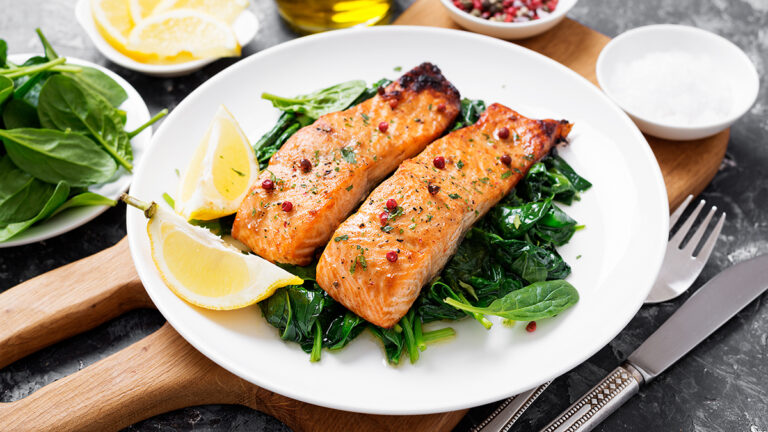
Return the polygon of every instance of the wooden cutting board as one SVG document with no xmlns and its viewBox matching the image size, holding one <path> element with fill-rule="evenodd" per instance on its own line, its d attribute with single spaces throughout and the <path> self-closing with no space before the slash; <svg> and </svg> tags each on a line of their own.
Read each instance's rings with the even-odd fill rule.
<svg viewBox="0 0 768 432">
<path fill-rule="evenodd" d="M 466 410 L 423 416 L 382 416 L 358 414 L 329 409 L 296 401 L 255 386 L 222 369 L 194 349 L 166 323 L 160 330 L 125 349 L 67 377 L 46 386 L 26 398 L 10 403 L 0 403 L 0 430 L 115 430 L 155 415 L 184 407 L 207 404 L 242 404 L 274 416 L 296 431 L 450 431 L 465 414 Z M 123 239 L 113 247 L 92 256 L 36 277 L 0 294 L 0 368 L 39 349 L 92 328 L 129 310 L 153 306 L 136 274 L 128 249 L 127 240 Z M 666 183 L 670 206 L 674 209 L 687 195 L 701 192 L 717 171 L 726 150 L 729 132 L 725 131 L 713 137 L 692 142 L 673 142 L 647 137 L 660 165 Z M 599 53 L 610 38 L 567 19 L 547 33 L 518 43 L 560 62 L 595 83 L 594 65 Z M 437 0 L 419 0 L 394 23 L 456 28 Z M 94 268 L 111 269 L 111 273 L 93 272 Z"/>
</svg>

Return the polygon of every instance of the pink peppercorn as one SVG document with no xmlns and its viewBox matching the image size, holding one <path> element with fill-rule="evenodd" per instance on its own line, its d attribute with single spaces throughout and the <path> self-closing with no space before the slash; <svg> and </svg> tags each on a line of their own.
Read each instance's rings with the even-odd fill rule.
<svg viewBox="0 0 768 432">
<path fill-rule="evenodd" d="M 382 133 L 386 133 L 388 129 L 388 123 L 386 122 L 380 122 L 378 126 L 379 131 Z"/>
<path fill-rule="evenodd" d="M 535 321 L 532 321 L 527 324 L 526 329 L 527 332 L 533 332 L 536 330 L 537 326 L 537 325 Z"/>
<path fill-rule="evenodd" d="M 508 128 L 506 127 L 501 127 L 497 132 L 499 138 L 501 139 L 505 139 L 509 138 L 510 133 Z"/>
<path fill-rule="evenodd" d="M 382 226 L 386 226 L 388 223 L 389 214 L 386 212 L 382 212 L 379 216 L 380 222 Z"/>
<path fill-rule="evenodd" d="M 398 257 L 398 256 L 397 252 L 393 251 L 391 251 L 386 254 L 386 256 L 387 260 L 394 263 L 395 262 L 397 261 Z"/>
<path fill-rule="evenodd" d="M 262 182 L 262 188 L 269 191 L 274 189 L 274 183 L 272 180 L 268 179 L 267 179 Z"/>
<path fill-rule="evenodd" d="M 438 156 L 433 159 L 433 164 L 436 168 L 440 169 L 444 169 L 445 165 L 445 158 L 442 156 Z"/>
<path fill-rule="evenodd" d="M 511 158 L 508 154 L 504 154 L 500 159 L 503 164 L 508 166 L 511 165 Z"/>
<path fill-rule="evenodd" d="M 394 199 L 388 199 L 386 202 L 386 207 L 391 211 L 395 210 L 397 207 L 397 201 Z"/>
<path fill-rule="evenodd" d="M 282 210 L 285 212 L 289 212 L 292 210 L 293 206 L 291 202 L 289 201 L 284 201 L 281 206 Z"/>
</svg>

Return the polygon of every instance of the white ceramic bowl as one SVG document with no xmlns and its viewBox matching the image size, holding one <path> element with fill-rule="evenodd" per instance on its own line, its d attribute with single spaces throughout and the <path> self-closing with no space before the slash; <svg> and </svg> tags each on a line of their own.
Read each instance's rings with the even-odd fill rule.
<svg viewBox="0 0 768 432">
<path fill-rule="evenodd" d="M 101 54 L 111 61 L 125 68 L 149 75 L 161 77 L 175 77 L 192 73 L 218 59 L 210 59 L 196 60 L 177 64 L 161 65 L 141 63 L 126 56 L 115 49 L 102 37 L 96 27 L 91 13 L 89 0 L 79 0 L 75 8 L 76 19 Z M 248 10 L 244 10 L 233 24 L 233 29 L 239 44 L 244 47 L 254 38 L 259 28 L 258 18 Z"/>
<path fill-rule="evenodd" d="M 546 16 L 536 20 L 525 22 L 516 23 L 512 22 L 496 22 L 476 17 L 455 7 L 451 0 L 441 0 L 441 3 L 448 12 L 453 20 L 462 27 L 471 31 L 507 40 L 528 38 L 544 32 L 550 29 L 563 20 L 570 9 L 576 4 L 577 0 L 560 0 L 554 12 Z"/>
<path fill-rule="evenodd" d="M 749 110 L 756 100 L 759 88 L 759 79 L 756 69 L 745 53 L 738 47 L 724 38 L 707 31 L 688 26 L 663 24 L 640 27 L 626 32 L 615 38 L 604 47 L 596 63 L 596 72 L 598 81 L 604 92 L 626 112 L 643 132 L 662 138 L 673 140 L 693 140 L 713 135 L 725 129 Z M 646 113 L 641 114 L 637 109 L 629 108 L 626 98 L 620 96 L 617 82 L 622 67 L 626 67 L 632 61 L 646 55 L 658 53 L 680 53 L 695 55 L 707 60 L 707 64 L 715 68 L 714 72 L 727 79 L 731 90 L 729 97 L 731 101 L 731 108 L 723 113 L 692 125 L 671 119 L 652 118 Z M 671 103 L 668 99 L 661 99 L 658 104 Z"/>
</svg>

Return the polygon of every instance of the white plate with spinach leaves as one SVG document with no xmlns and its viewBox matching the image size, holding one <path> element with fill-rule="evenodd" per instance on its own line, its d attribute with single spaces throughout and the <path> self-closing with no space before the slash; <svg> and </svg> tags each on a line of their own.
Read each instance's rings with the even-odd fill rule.
<svg viewBox="0 0 768 432">
<path fill-rule="evenodd" d="M 660 170 L 645 139 L 628 117 L 588 81 L 558 63 L 517 45 L 465 32 L 431 28 L 394 26 L 333 32 L 299 39 L 261 52 L 228 68 L 191 93 L 159 128 L 129 191 L 140 199 L 161 202 L 163 193 L 176 191 L 179 181 L 175 171 L 185 167 L 211 118 L 222 103 L 228 107 L 253 143 L 273 126 L 280 113 L 259 96 L 264 92 L 281 95 L 305 94 L 341 82 L 360 78 L 371 84 L 383 77 L 393 79 L 424 60 L 436 64 L 465 97 L 505 104 L 529 117 L 565 118 L 575 124 L 568 145 L 559 154 L 594 186 L 564 211 L 586 226 L 558 251 L 573 268 L 568 280 L 580 293 L 580 302 L 554 318 L 540 321 L 536 332 L 526 332 L 524 323 L 506 328 L 498 318 L 489 332 L 472 319 L 451 323 L 458 335 L 453 340 L 430 345 L 416 365 L 403 361 L 397 368 L 387 364 L 378 341 L 365 332 L 340 352 L 323 352 L 322 360 L 313 364 L 296 344 L 284 342 L 256 307 L 224 312 L 205 310 L 186 304 L 166 287 L 152 262 L 144 215 L 129 208 L 127 226 L 132 256 L 143 283 L 158 309 L 186 340 L 222 367 L 259 386 L 302 401 L 342 410 L 381 414 L 419 414 L 450 411 L 496 401 L 538 385 L 575 367 L 608 343 L 636 313 L 650 289 L 664 255 L 668 226 L 667 196 Z"/>
<path fill-rule="evenodd" d="M 90 221 L 108 209 L 109 205 L 87 205 L 99 202 L 101 198 L 81 194 L 80 201 L 74 200 L 55 210 L 53 215 L 28 227 L 4 241 L 0 241 L 0 248 L 23 245 L 49 239 L 81 226 Z M 125 130 L 131 131 L 146 123 L 150 118 L 148 109 L 143 99 L 131 85 L 117 74 L 101 66 L 81 59 L 66 57 L 67 64 L 86 66 L 100 71 L 116 82 L 125 92 L 124 101 L 118 106 L 125 114 Z M 89 186 L 87 190 L 115 201 L 130 185 L 133 176 L 123 167 L 118 165 L 116 172 L 103 182 Z M 132 147 L 134 169 L 151 140 L 151 127 L 129 139 Z M 7 57 L 10 62 L 21 64 L 39 54 L 31 53 L 27 54 L 12 54 Z M 70 199 L 74 197 L 74 193 L 70 192 Z M 94 176 L 100 175 L 94 170 Z"/>
</svg>

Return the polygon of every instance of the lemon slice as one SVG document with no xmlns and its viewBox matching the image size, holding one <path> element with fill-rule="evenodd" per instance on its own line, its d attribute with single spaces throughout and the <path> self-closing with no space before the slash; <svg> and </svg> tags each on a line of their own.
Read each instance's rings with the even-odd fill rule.
<svg viewBox="0 0 768 432">
<path fill-rule="evenodd" d="M 233 23 L 243 10 L 247 8 L 248 4 L 248 0 L 161 0 L 154 13 L 160 13 L 172 10 L 181 9 L 191 9 L 200 11 L 211 15 L 229 24 Z"/>
<path fill-rule="evenodd" d="M 145 55 L 133 51 L 127 48 L 127 40 L 130 33 L 134 26 L 134 21 L 132 17 L 128 1 L 124 0 L 91 0 L 91 11 L 95 26 L 104 39 L 114 48 L 122 53 L 139 61 L 143 60 Z"/>
<path fill-rule="evenodd" d="M 129 0 L 129 8 L 133 22 L 134 23 L 138 23 L 147 17 L 151 15 L 156 8 L 163 0 Z"/>
<path fill-rule="evenodd" d="M 247 194 L 250 185 L 255 182 L 258 174 L 258 166 L 254 152 L 247 138 L 232 115 L 225 107 L 221 106 L 215 116 L 182 175 L 174 210 L 187 219 L 209 220 L 235 213 Z"/>
<path fill-rule="evenodd" d="M 150 241 L 152 258 L 164 282 L 177 296 L 194 305 L 213 310 L 228 310 L 241 308 L 251 305 L 272 295 L 276 289 L 289 285 L 300 285 L 304 280 L 255 255 L 246 255 L 206 229 L 190 225 L 179 216 L 156 205 L 137 202 L 133 197 L 124 197 L 123 200 L 143 209 L 149 218 L 147 229 Z"/>
<path fill-rule="evenodd" d="M 186 60 L 193 58 L 214 58 L 240 55 L 241 47 L 237 41 L 234 33 L 228 24 L 208 14 L 190 9 L 178 9 L 162 13 L 152 15 L 138 23 L 128 35 L 127 48 L 153 58 L 154 62 L 172 62 L 179 59 Z"/>
</svg>

